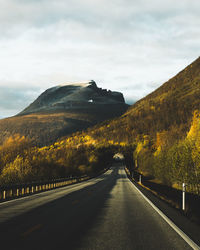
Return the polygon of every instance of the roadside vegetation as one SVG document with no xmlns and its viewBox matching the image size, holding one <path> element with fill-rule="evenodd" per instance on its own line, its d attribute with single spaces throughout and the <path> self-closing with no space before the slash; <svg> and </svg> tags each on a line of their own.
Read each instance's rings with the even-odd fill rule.
<svg viewBox="0 0 200 250">
<path fill-rule="evenodd" d="M 109 165 L 112 160 L 113 155 L 117 152 L 122 152 L 125 157 L 126 164 L 130 171 L 138 172 L 150 177 L 152 182 L 166 185 L 180 190 L 183 181 L 188 184 L 187 191 L 200 195 L 200 98 L 200 57 L 195 62 L 188 67 L 155 91 L 132 106 L 128 110 L 124 115 L 111 121 L 107 121 L 88 129 L 84 132 L 79 132 L 74 134 L 69 137 L 63 138 L 49 146 L 41 147 L 34 146 L 33 142 L 22 136 L 18 135 L 7 138 L 0 147 L 0 183 L 8 183 L 23 182 L 41 179 L 56 178 L 86 174 L 90 174 L 100 171 L 105 165 Z"/>
<path fill-rule="evenodd" d="M 7 139 L 0 148 L 1 173 L 0 178 L 0 184 L 5 185 L 35 181 L 40 180 L 46 180 L 56 178 L 70 177 L 71 176 L 91 175 L 100 171 L 111 163 L 113 157 L 112 148 L 104 145 L 94 145 L 94 141 L 89 137 L 82 137 L 81 139 L 76 136 L 72 140 L 71 138 L 59 141 L 52 145 L 39 148 L 40 147 L 33 146 L 32 142 L 25 138 L 18 135 L 16 135 Z"/>
</svg>

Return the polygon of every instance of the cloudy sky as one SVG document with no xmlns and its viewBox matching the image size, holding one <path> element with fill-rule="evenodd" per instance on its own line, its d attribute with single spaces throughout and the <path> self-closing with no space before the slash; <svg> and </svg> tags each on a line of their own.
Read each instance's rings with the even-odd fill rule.
<svg viewBox="0 0 200 250">
<path fill-rule="evenodd" d="M 156 0 L 24 0 L 0 0 L 0 118 L 13 115 L 20 111 L 36 98 L 43 90 L 61 83 L 83 81 L 94 79 L 100 87 L 123 92 L 127 102 L 132 103 L 151 92 L 186 66 L 200 56 L 200 0 L 170 0 L 164 1 Z"/>
</svg>

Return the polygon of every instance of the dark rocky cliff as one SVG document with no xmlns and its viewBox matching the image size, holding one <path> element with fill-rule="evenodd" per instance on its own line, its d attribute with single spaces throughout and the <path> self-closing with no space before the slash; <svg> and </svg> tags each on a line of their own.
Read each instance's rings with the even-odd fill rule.
<svg viewBox="0 0 200 250">
<path fill-rule="evenodd" d="M 115 104 L 119 104 L 124 105 L 125 103 L 124 99 L 123 94 L 119 92 L 115 92 L 97 87 L 96 83 L 93 80 L 88 82 L 84 83 L 71 84 L 61 85 L 48 89 L 39 96 L 35 101 L 19 114 L 20 115 L 35 113 L 42 113 L 51 111 L 57 111 L 61 109 L 67 111 L 77 109 L 89 109 L 99 107 L 103 107 L 103 105 Z"/>
</svg>

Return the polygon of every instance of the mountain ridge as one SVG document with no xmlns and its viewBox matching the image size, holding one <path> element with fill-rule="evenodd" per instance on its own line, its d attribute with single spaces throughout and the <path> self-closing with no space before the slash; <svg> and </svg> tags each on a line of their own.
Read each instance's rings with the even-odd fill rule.
<svg viewBox="0 0 200 250">
<path fill-rule="evenodd" d="M 94 80 L 82 83 L 72 83 L 59 85 L 48 89 L 41 94 L 36 100 L 21 112 L 17 115 L 23 115 L 33 113 L 45 112 L 52 111 L 56 111 L 61 109 L 63 110 L 80 109 L 91 108 L 95 105 L 101 105 L 125 103 L 125 101 L 122 93 L 118 92 L 108 91 L 106 89 L 98 88 Z"/>
<path fill-rule="evenodd" d="M 99 88 L 93 80 L 90 81 L 72 84 L 62 84 L 48 89 L 41 94 L 37 99 L 21 112 L 15 116 L 8 118 L 0 119 L 0 144 L 7 138 L 15 134 L 19 134 L 33 140 L 38 145 L 47 145 L 52 143 L 63 136 L 69 135 L 77 131 L 83 130 L 105 120 L 114 118 L 123 114 L 128 109 L 129 105 L 125 103 L 124 98 L 122 93 Z"/>
</svg>

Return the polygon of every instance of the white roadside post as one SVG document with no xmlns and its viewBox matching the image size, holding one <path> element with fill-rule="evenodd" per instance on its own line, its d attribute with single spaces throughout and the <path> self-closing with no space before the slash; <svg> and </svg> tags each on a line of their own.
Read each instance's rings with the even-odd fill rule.
<svg viewBox="0 0 200 250">
<path fill-rule="evenodd" d="M 185 195 L 186 189 L 186 185 L 184 182 L 182 185 L 182 210 L 185 211 Z"/>
<path fill-rule="evenodd" d="M 139 179 L 139 183 L 142 184 L 142 175 L 140 173 Z"/>
</svg>

